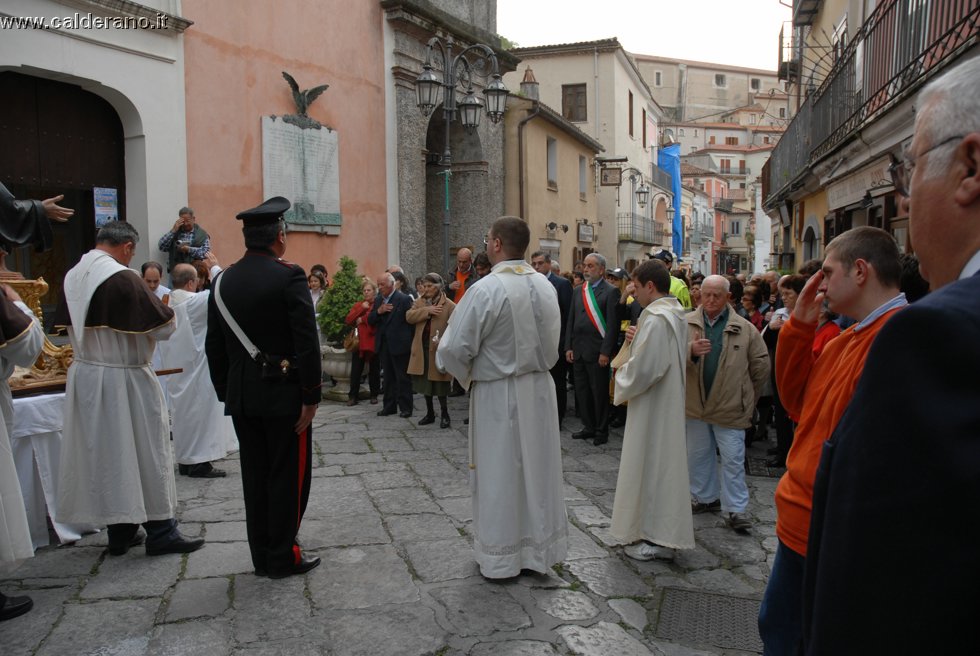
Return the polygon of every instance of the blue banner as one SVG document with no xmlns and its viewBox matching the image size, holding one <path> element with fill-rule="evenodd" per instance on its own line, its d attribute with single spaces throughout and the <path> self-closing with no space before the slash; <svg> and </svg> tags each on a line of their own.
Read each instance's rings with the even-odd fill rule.
<svg viewBox="0 0 980 656">
<path fill-rule="evenodd" d="M 680 144 L 673 144 L 659 150 L 658 166 L 671 175 L 674 215 L 672 225 L 672 240 L 671 249 L 674 254 L 675 262 L 680 263 L 683 245 L 683 218 L 681 212 L 681 186 L 680 161 Z"/>
</svg>

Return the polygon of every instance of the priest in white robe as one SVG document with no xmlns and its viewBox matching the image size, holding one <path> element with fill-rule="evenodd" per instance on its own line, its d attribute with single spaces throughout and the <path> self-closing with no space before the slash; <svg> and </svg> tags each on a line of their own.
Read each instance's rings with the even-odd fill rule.
<svg viewBox="0 0 980 656">
<path fill-rule="evenodd" d="M 624 552 L 636 560 L 673 559 L 675 549 L 690 549 L 695 547 L 688 476 L 685 422 L 685 378 L 688 341 L 684 309 L 675 297 L 669 296 L 671 275 L 660 260 L 647 260 L 632 271 L 635 298 L 644 307 L 630 341 L 619 356 L 615 378 L 614 402 L 618 405 L 629 402 L 611 525 L 611 534 L 627 546 Z"/>
<path fill-rule="evenodd" d="M 14 370 L 15 365 L 30 367 L 43 347 L 44 335 L 39 323 L 14 290 L 4 284 L 0 293 L 0 561 L 12 561 L 32 557 L 34 552 L 26 513 L 9 438 L 13 419 L 13 406 L 11 393 L 7 380 Z M 27 596 L 7 597 L 0 591 L 0 621 L 13 618 L 30 610 L 33 604 L 32 600 Z"/>
<path fill-rule="evenodd" d="M 549 371 L 557 359 L 561 319 L 556 293 L 551 283 L 522 259 L 531 237 L 526 223 L 517 217 L 503 217 L 492 224 L 487 239 L 489 257 L 494 266 L 490 274 L 472 286 L 457 306 L 437 349 L 437 364 L 470 389 L 470 457 L 474 544 L 476 559 L 484 577 L 495 579 L 517 576 L 523 568 L 544 574 L 567 554 L 567 526 L 555 391 Z"/>
<path fill-rule="evenodd" d="M 121 555 L 144 539 L 138 533 L 139 523 L 146 529 L 146 555 L 190 552 L 203 546 L 204 539 L 186 539 L 175 527 L 176 492 L 165 404 L 162 389 L 149 362 L 157 339 L 168 339 L 175 330 L 174 314 L 147 287 L 138 273 L 129 268 L 139 236 L 130 224 L 114 220 L 101 228 L 96 238 L 96 248 L 88 253 L 66 274 L 64 290 L 71 320 L 69 331 L 75 359 L 68 372 L 57 520 L 108 526 L 110 555 Z"/>
<path fill-rule="evenodd" d="M 7 380 L 16 365 L 30 366 L 39 354 L 44 342 L 43 331 L 36 319 L 14 290 L 4 285 L 0 294 L 0 396 L 0 561 L 17 560 L 33 556 L 33 548 L 26 514 L 9 438 L 13 415 L 12 399 Z M 10 252 L 10 246 L 33 244 L 38 252 L 51 248 L 53 241 L 51 222 L 65 223 L 75 211 L 56 204 L 63 199 L 63 195 L 43 200 L 17 200 L 4 185 L 0 182 L 0 247 Z M 28 596 L 7 597 L 0 593 L 0 621 L 12 619 L 29 611 L 34 604 Z"/>
<path fill-rule="evenodd" d="M 169 297 L 170 307 L 174 310 L 177 321 L 177 329 L 171 339 L 157 343 L 163 369 L 182 369 L 181 372 L 166 376 L 166 388 L 170 395 L 174 454 L 180 473 L 195 478 L 211 478 L 224 477 L 226 472 L 213 466 L 212 461 L 224 458 L 230 450 L 237 449 L 237 442 L 231 418 L 224 415 L 224 405 L 220 403 L 211 380 L 205 350 L 205 339 L 207 332 L 209 291 L 197 292 L 198 273 L 193 265 L 177 263 L 171 273 L 173 288 Z M 215 259 L 211 267 L 212 277 L 221 271 Z"/>
</svg>

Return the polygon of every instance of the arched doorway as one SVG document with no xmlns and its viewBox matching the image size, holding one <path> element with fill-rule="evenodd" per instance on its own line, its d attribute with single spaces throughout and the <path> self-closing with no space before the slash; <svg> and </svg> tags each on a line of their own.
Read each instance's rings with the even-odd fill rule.
<svg viewBox="0 0 980 656">
<path fill-rule="evenodd" d="M 43 300 L 46 317 L 60 299 L 63 276 L 95 242 L 95 189 L 115 189 L 117 217 L 125 220 L 126 189 L 123 127 L 119 115 L 106 100 L 75 85 L 6 71 L 0 73 L 0 97 L 17 100 L 0 103 L 0 141 L 5 145 L 0 151 L 0 178 L 16 197 L 42 199 L 64 194 L 62 205 L 75 209 L 75 216 L 67 223 L 53 225 L 54 247 L 46 253 L 36 253 L 29 247 L 17 248 L 7 259 L 8 267 L 30 278 L 44 277 L 52 289 Z"/>
<path fill-rule="evenodd" d="M 479 129 L 465 129 L 457 119 L 451 122 L 448 136 L 451 161 L 451 174 L 447 185 L 444 157 L 446 142 L 446 123 L 440 106 L 432 114 L 426 136 L 426 197 L 425 224 L 426 232 L 424 261 L 428 271 L 444 272 L 446 253 L 444 248 L 445 210 L 447 202 L 449 207 L 448 250 L 451 254 L 462 247 L 482 251 L 482 238 L 493 217 L 487 213 L 496 204 L 489 202 L 490 187 L 488 179 L 488 168 Z M 450 268 L 455 261 L 450 256 Z"/>
</svg>

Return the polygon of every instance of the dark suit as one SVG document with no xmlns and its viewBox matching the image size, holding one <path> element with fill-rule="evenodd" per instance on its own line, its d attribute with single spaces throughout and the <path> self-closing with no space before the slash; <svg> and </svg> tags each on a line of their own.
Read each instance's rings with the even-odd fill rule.
<svg viewBox="0 0 980 656">
<path fill-rule="evenodd" d="M 312 427 L 299 440 L 293 429 L 304 405 L 314 405 L 320 401 L 320 356 L 312 303 L 303 268 L 277 258 L 270 250 L 248 250 L 243 258 L 219 275 L 221 296 L 232 316 L 259 350 L 277 359 L 288 357 L 296 371 L 287 381 L 261 379 L 261 365 L 253 360 L 219 313 L 213 292 L 209 300 L 208 331 L 205 345 L 211 378 L 220 401 L 224 402 L 226 414 L 231 415 L 239 441 L 248 538 L 254 567 L 274 573 L 289 571 L 300 553 L 295 539 L 309 496 L 312 450 Z"/>
<path fill-rule="evenodd" d="M 412 342 L 414 338 L 414 326 L 408 323 L 405 316 L 414 301 L 407 295 L 395 289 L 388 301 L 393 307 L 390 313 L 377 313 L 384 300 L 379 292 L 368 318 L 368 323 L 376 327 L 376 343 L 379 347 L 382 368 L 385 375 L 383 412 L 394 412 L 396 408 L 403 413 L 411 413 L 413 408 L 411 380 L 407 372 L 410 359 Z"/>
<path fill-rule="evenodd" d="M 567 410 L 567 362 L 565 356 L 565 345 L 568 316 L 570 311 L 572 296 L 572 290 L 571 283 L 565 278 L 549 272 L 547 278 L 555 288 L 557 295 L 560 310 L 561 326 L 559 344 L 559 358 L 550 371 L 555 383 L 559 424 L 563 419 Z"/>
<path fill-rule="evenodd" d="M 804 586 L 804 638 L 807 654 L 980 654 L 980 632 L 976 626 L 980 613 L 980 524 L 976 520 L 976 502 L 980 497 L 980 325 L 980 273 L 945 286 L 895 314 L 875 338 L 850 405 L 824 448 L 816 476 Z M 934 563 L 934 571 L 909 571 L 921 562 Z"/>
<path fill-rule="evenodd" d="M 586 314 L 582 286 L 572 294 L 572 301 L 567 323 L 564 349 L 573 351 L 574 357 L 573 369 L 575 380 L 576 409 L 586 431 L 593 432 L 598 436 L 608 435 L 609 412 L 609 366 L 599 367 L 598 360 L 600 354 L 612 358 L 615 352 L 619 331 L 619 323 L 617 319 L 617 307 L 620 297 L 620 290 L 601 279 L 593 289 L 598 308 L 605 319 L 606 329 L 604 339 Z"/>
</svg>

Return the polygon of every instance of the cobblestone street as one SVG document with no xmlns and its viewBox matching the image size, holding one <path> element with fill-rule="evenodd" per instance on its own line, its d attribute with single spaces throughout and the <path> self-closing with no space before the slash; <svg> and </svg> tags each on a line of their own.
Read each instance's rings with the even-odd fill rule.
<svg viewBox="0 0 980 656">
<path fill-rule="evenodd" d="M 618 468 L 621 430 L 603 448 L 570 439 L 580 422 L 573 417 L 566 420 L 562 440 L 570 538 L 568 559 L 547 576 L 524 576 L 499 584 L 482 579 L 472 558 L 465 416 L 466 397 L 450 399 L 452 429 L 419 428 L 421 397 L 416 397 L 414 418 L 376 417 L 377 405 L 322 403 L 315 420 L 312 492 L 299 538 L 305 550 L 323 558 L 323 564 L 305 576 L 276 580 L 254 577 L 247 547 L 238 461 L 232 458 L 218 464 L 230 473 L 225 479 L 177 478 L 181 527 L 186 534 L 206 536 L 207 545 L 195 553 L 147 558 L 139 546 L 120 558 L 106 555 L 104 533 L 87 536 L 73 546 L 41 548 L 34 558 L 0 570 L 0 588 L 8 594 L 29 594 L 36 602 L 33 612 L 0 625 L 0 643 L 4 656 L 77 654 L 160 655 L 270 654 L 535 656 L 542 655 L 740 654 L 761 651 L 754 619 L 776 545 L 772 497 L 777 479 L 750 476 L 752 534 L 737 535 L 714 513 L 695 515 L 697 550 L 679 553 L 676 563 L 637 563 L 609 544 L 608 528 Z"/>
</svg>

